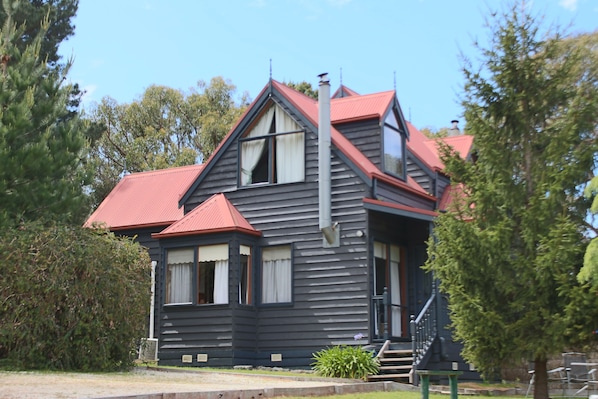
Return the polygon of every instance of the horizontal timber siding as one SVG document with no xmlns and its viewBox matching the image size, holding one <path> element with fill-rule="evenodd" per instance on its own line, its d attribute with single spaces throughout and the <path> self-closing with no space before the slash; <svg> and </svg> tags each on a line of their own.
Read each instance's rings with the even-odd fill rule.
<svg viewBox="0 0 598 399">
<path fill-rule="evenodd" d="M 257 305 L 254 331 L 250 313 L 240 320 L 236 313 L 232 323 L 241 327 L 234 332 L 234 351 L 250 350 L 252 344 L 251 335 L 255 331 L 255 349 L 260 363 L 270 363 L 270 353 L 283 353 L 283 363 L 309 365 L 311 353 L 330 345 L 353 342 L 357 333 L 368 335 L 369 318 L 368 313 L 369 300 L 367 262 L 367 237 L 357 237 L 355 231 L 366 229 L 366 212 L 363 207 L 363 199 L 369 192 L 367 185 L 333 153 L 331 167 L 332 189 L 332 220 L 340 225 L 340 248 L 323 248 L 322 235 L 319 229 L 317 138 L 315 134 L 306 132 L 306 166 L 305 181 L 299 183 L 236 188 L 237 144 L 231 145 L 189 199 L 184 208 L 190 209 L 217 192 L 223 192 L 254 228 L 262 232 L 261 246 L 293 244 L 293 300 L 292 304 L 268 305 Z M 257 266 L 256 286 L 262 280 Z M 294 354 L 302 354 L 294 359 Z"/>
</svg>

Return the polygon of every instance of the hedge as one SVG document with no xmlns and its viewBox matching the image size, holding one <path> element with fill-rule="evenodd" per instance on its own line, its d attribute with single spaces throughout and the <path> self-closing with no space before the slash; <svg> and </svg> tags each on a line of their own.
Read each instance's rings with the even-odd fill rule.
<svg viewBox="0 0 598 399">
<path fill-rule="evenodd" d="M 11 368 L 103 371 L 123 369 L 132 366 L 139 338 L 145 335 L 150 295 L 150 260 L 145 249 L 131 239 L 117 237 L 106 230 L 58 225 L 45 226 L 38 223 L 30 223 L 0 232 L 0 365 Z"/>
</svg>

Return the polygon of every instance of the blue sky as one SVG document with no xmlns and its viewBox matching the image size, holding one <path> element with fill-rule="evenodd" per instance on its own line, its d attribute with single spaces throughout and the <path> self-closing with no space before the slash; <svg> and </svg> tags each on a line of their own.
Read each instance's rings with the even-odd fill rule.
<svg viewBox="0 0 598 399">
<path fill-rule="evenodd" d="M 333 91 L 341 83 L 362 94 L 396 89 L 405 117 L 417 127 L 448 128 L 452 119 L 461 119 L 462 110 L 458 102 L 463 82 L 460 57 L 461 52 L 475 61 L 478 55 L 472 44 L 475 38 L 482 40 L 488 37 L 489 31 L 483 24 L 489 9 L 501 9 L 508 0 L 166 0 L 80 0 L 74 36 L 61 44 L 61 54 L 75 59 L 68 77 L 86 90 L 85 107 L 109 95 L 120 103 L 129 103 L 139 98 L 148 86 L 156 84 L 186 91 L 200 80 L 209 82 L 212 77 L 221 76 L 236 86 L 238 94 L 247 92 L 252 100 L 268 82 L 271 63 L 272 77 L 279 81 L 307 81 L 317 88 L 318 74 L 328 71 Z M 598 0 L 536 0 L 528 2 L 534 13 L 545 16 L 545 23 L 569 26 L 568 32 L 590 32 L 598 29 Z"/>
</svg>

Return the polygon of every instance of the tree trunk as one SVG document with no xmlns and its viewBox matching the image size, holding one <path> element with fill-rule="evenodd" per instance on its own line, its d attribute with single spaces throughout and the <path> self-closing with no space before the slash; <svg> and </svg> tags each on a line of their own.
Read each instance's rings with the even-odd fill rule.
<svg viewBox="0 0 598 399">
<path fill-rule="evenodd" d="M 548 383 L 547 364 L 547 359 L 536 358 L 534 361 L 534 399 L 549 399 Z"/>
</svg>

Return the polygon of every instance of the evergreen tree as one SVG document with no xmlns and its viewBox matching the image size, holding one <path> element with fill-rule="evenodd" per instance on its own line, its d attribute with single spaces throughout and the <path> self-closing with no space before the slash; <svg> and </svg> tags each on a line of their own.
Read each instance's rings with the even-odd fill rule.
<svg viewBox="0 0 598 399">
<path fill-rule="evenodd" d="M 17 2 L 10 16 L 13 23 L 22 27 L 21 33 L 14 43 L 20 51 L 24 51 L 27 46 L 32 44 L 34 40 L 37 40 L 41 32 L 40 58 L 46 61 L 50 67 L 56 67 L 60 58 L 58 52 L 58 48 L 61 42 L 67 39 L 74 34 L 74 26 L 71 20 L 75 16 L 78 9 L 78 0 L 22 0 Z M 3 26 L 8 16 L 4 9 L 0 7 L 0 26 Z M 42 24 L 47 19 L 47 26 L 43 29 L 41 28 Z"/>
<path fill-rule="evenodd" d="M 14 224 L 24 220 L 50 219 L 68 222 L 81 222 L 84 216 L 84 198 L 82 188 L 86 182 L 86 177 L 82 171 L 82 151 L 85 145 L 85 140 L 81 133 L 83 125 L 68 109 L 72 87 L 64 82 L 70 65 L 66 64 L 62 69 L 50 69 L 41 55 L 42 42 L 48 27 L 48 20 L 44 21 L 36 38 L 22 48 L 20 44 L 26 28 L 13 24 L 11 2 L 3 0 L 4 11 L 7 16 L 1 29 L 0 61 L 0 201 L 2 208 L 0 215 L 0 224 Z"/>
<path fill-rule="evenodd" d="M 427 266 L 440 281 L 440 288 L 448 294 L 454 336 L 464 344 L 463 356 L 477 367 L 487 378 L 494 377 L 502 367 L 524 358 L 534 361 L 536 374 L 534 398 L 547 399 L 547 358 L 569 348 L 578 348 L 590 342 L 598 313 L 598 299 L 588 284 L 580 284 L 575 277 L 581 267 L 585 242 L 583 236 L 587 203 L 579 189 L 589 180 L 597 151 L 596 128 L 598 124 L 598 75 L 582 72 L 591 47 L 580 46 L 552 31 L 542 35 L 536 18 L 514 5 L 508 12 L 495 14 L 488 48 L 479 47 L 483 60 L 482 68 L 476 69 L 466 60 L 464 66 L 466 82 L 463 104 L 469 134 L 474 135 L 475 163 L 464 162 L 446 146 L 443 150 L 446 169 L 452 180 L 455 200 L 448 211 L 438 217 L 430 245 Z"/>
</svg>

